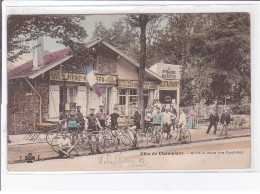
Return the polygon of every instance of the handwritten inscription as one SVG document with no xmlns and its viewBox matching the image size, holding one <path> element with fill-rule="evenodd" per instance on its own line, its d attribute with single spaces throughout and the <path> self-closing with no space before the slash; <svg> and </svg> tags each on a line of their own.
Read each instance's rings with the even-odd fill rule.
<svg viewBox="0 0 260 194">
<path fill-rule="evenodd" d="M 121 166 L 126 164 L 132 166 L 143 166 L 147 164 L 147 163 L 146 159 L 142 157 L 136 158 L 131 158 L 123 157 L 123 155 L 120 151 L 119 153 L 109 153 L 103 156 L 100 156 L 98 159 L 99 164 L 102 165 L 108 165 L 117 166 Z"/>
</svg>

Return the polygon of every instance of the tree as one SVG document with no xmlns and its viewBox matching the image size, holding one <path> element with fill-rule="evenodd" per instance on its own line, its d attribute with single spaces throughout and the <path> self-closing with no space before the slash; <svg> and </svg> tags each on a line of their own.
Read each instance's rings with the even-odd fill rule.
<svg viewBox="0 0 260 194">
<path fill-rule="evenodd" d="M 30 45 L 31 41 L 36 39 L 40 36 L 47 36 L 57 40 L 56 42 L 67 46 L 76 51 L 79 47 L 83 47 L 84 40 L 87 36 L 87 33 L 84 28 L 80 25 L 80 21 L 86 17 L 78 15 L 18 15 L 12 15 L 8 17 L 7 26 L 8 31 L 7 36 L 8 61 L 13 62 L 19 58 L 22 54 L 31 52 L 33 48 Z"/>
<path fill-rule="evenodd" d="M 127 24 L 134 28 L 139 28 L 140 30 L 140 65 L 138 73 L 138 98 L 139 110 L 141 113 L 141 129 L 145 128 L 144 127 L 144 114 L 145 116 L 144 109 L 143 88 L 144 83 L 144 79 L 146 63 L 146 40 L 147 42 L 146 35 L 146 31 L 148 23 L 151 23 L 156 20 L 161 16 L 144 14 L 139 14 L 137 15 L 129 15 L 125 20 Z"/>
<path fill-rule="evenodd" d="M 227 97 L 231 97 L 234 101 L 234 96 L 236 88 L 242 83 L 245 82 L 250 86 L 250 25 L 250 19 L 248 14 L 240 13 L 228 13 L 224 14 L 214 14 L 208 15 L 207 21 L 209 22 L 205 25 L 204 29 L 206 33 L 199 34 L 197 38 L 197 43 L 192 46 L 190 50 L 192 56 L 198 56 L 201 60 L 201 65 L 204 71 L 200 72 L 199 76 L 205 76 L 209 78 L 207 87 L 209 87 L 211 92 L 207 92 L 208 103 L 215 101 L 217 106 L 219 102 L 224 103 Z M 237 103 L 242 100 L 237 98 L 234 102 Z M 250 96 L 250 88 L 246 95 Z M 198 49 L 198 45 L 202 45 L 204 46 Z M 243 89 L 248 90 L 249 87 Z M 205 94 L 200 97 L 206 96 Z"/>
<path fill-rule="evenodd" d="M 128 28 L 124 21 L 125 20 L 121 20 L 114 22 L 110 28 L 106 28 L 103 24 L 102 22 L 96 23 L 94 32 L 92 36 L 92 39 L 102 39 L 107 41 L 117 48 L 121 50 L 126 54 L 134 58 L 137 58 L 139 50 L 139 38 L 136 33 L 131 29 Z"/>
<path fill-rule="evenodd" d="M 153 60 L 159 61 L 161 60 L 165 62 L 182 65 L 181 92 L 181 105 L 191 105 L 206 100 L 207 105 L 216 102 L 224 102 L 226 97 L 231 97 L 229 102 L 240 102 L 243 98 L 250 97 L 250 18 L 248 14 L 244 13 L 231 13 L 217 14 L 173 14 L 168 17 L 168 22 L 165 28 L 159 30 L 153 45 Z"/>
</svg>

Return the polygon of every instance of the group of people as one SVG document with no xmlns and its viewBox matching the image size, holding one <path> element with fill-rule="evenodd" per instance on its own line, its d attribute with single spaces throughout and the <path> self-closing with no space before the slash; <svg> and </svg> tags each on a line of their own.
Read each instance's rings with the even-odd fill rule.
<svg viewBox="0 0 260 194">
<path fill-rule="evenodd" d="M 107 118 L 107 115 L 103 105 L 100 105 L 99 110 L 95 115 L 95 110 L 94 108 L 90 108 L 90 112 L 88 116 L 86 117 L 87 123 L 87 128 L 89 132 L 93 132 L 101 129 L 105 127 Z M 81 111 L 81 106 L 77 106 L 76 109 L 72 109 L 70 113 L 67 115 L 63 115 L 62 118 L 63 123 L 63 127 L 72 130 L 78 128 L 82 130 L 86 129 L 85 128 L 85 120 L 83 115 Z M 73 157 L 69 154 L 73 149 L 73 145 L 72 145 L 70 140 L 67 136 L 66 132 L 65 130 L 61 137 L 58 141 L 59 151 L 60 155 L 65 155 L 69 157 Z M 116 108 L 114 108 L 113 112 L 110 116 L 111 124 L 112 129 L 115 129 L 117 124 L 117 118 L 119 118 L 119 115 Z M 99 153 L 99 149 L 98 144 L 95 149 L 96 152 Z M 95 138 L 99 138 L 97 137 L 95 136 Z M 94 150 L 91 151 L 94 152 Z"/>
<path fill-rule="evenodd" d="M 223 135 L 227 135 L 228 130 L 228 126 L 230 123 L 231 119 L 227 109 L 224 109 L 220 119 L 219 121 L 219 117 L 216 111 L 211 111 L 209 118 L 210 123 L 208 128 L 206 132 L 207 136 L 208 135 L 212 127 L 214 126 L 214 132 L 212 133 L 216 134 L 218 122 L 220 122 L 222 124 L 222 128 L 220 136 L 221 134 L 222 136 L 224 132 L 225 134 Z"/>
<path fill-rule="evenodd" d="M 168 138 L 171 129 L 175 130 L 176 123 L 177 117 L 177 112 L 173 104 L 168 106 L 162 105 L 158 102 L 156 102 L 151 106 L 147 105 L 145 112 L 145 125 L 144 129 L 147 130 L 152 124 L 154 129 L 153 133 L 159 130 L 163 130 L 167 135 Z M 90 133 L 102 129 L 106 126 L 106 122 L 109 121 L 111 130 L 115 132 L 118 128 L 118 120 L 119 116 L 117 107 L 113 108 L 113 113 L 107 115 L 103 105 L 99 105 L 99 109 L 95 114 L 95 109 L 91 108 L 88 116 L 86 117 L 87 129 Z M 77 105 L 76 109 L 72 109 L 69 115 L 62 116 L 64 127 L 69 128 L 78 128 L 84 130 L 85 128 L 85 120 L 83 115 L 81 111 L 81 107 Z M 188 113 L 188 121 L 184 110 L 180 110 L 180 115 L 178 121 L 178 125 L 181 129 L 183 127 L 194 128 L 195 124 L 195 120 L 196 112 L 193 107 L 192 107 Z M 66 138 L 66 134 L 63 134 L 61 139 L 59 140 L 58 144 L 60 148 L 60 153 L 64 155 L 70 156 L 69 153 L 73 147 L 69 141 L 69 138 Z M 218 114 L 214 111 L 212 111 L 209 117 L 210 124 L 205 134 L 209 134 L 210 130 L 214 125 L 214 134 L 216 134 L 218 124 L 219 120 Z M 142 127 L 140 125 L 141 119 L 141 115 L 137 106 L 134 109 L 134 114 L 132 118 L 133 122 L 132 128 L 135 132 Z M 221 114 L 220 122 L 223 126 L 221 133 L 221 135 L 224 131 L 227 136 L 227 129 L 230 122 L 230 116 L 226 110 L 224 110 L 222 116 Z M 133 147 L 137 147 L 137 133 L 134 133 Z M 97 148 L 96 152 L 99 152 L 98 147 Z"/>
</svg>

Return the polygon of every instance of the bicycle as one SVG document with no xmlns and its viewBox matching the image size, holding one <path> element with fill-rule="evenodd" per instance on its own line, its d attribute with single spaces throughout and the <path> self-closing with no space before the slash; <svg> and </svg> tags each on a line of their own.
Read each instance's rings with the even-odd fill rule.
<svg viewBox="0 0 260 194">
<path fill-rule="evenodd" d="M 111 126 L 107 129 L 109 129 L 111 137 L 112 137 L 111 141 L 115 144 L 116 144 L 116 149 L 119 150 L 128 150 L 130 147 L 132 143 L 132 141 L 128 134 L 127 135 L 127 131 L 126 128 L 124 128 L 116 126 L 114 130 L 112 130 Z"/>
<path fill-rule="evenodd" d="M 130 122 L 130 126 L 126 127 L 125 130 L 125 135 L 129 137 L 131 141 L 132 147 L 135 145 L 137 147 L 141 147 L 145 149 L 147 147 L 148 143 L 148 137 L 146 133 L 146 131 L 142 131 L 142 129 L 137 129 L 133 127 L 135 127 L 132 119 Z M 134 136 L 136 135 L 136 140 Z"/>
<path fill-rule="evenodd" d="M 106 151 L 104 144 L 104 136 L 100 137 L 101 131 L 91 131 L 83 130 L 78 136 L 78 137 L 76 141 L 75 148 L 78 153 L 80 153 L 80 155 L 85 155 L 94 154 L 94 151 L 105 153 Z"/>
<path fill-rule="evenodd" d="M 181 126 L 177 123 L 175 127 L 176 130 L 175 131 L 171 131 L 169 134 L 169 140 L 170 144 L 179 143 L 179 144 L 182 143 L 190 143 L 191 141 L 191 134 L 185 127 Z"/>
<path fill-rule="evenodd" d="M 53 129 L 47 132 L 45 139 L 47 143 L 47 144 L 51 145 L 52 140 L 60 133 L 61 133 L 66 130 L 68 130 L 63 126 L 65 125 L 61 122 L 59 122 L 57 126 L 59 126 L 55 129 Z"/>
<path fill-rule="evenodd" d="M 46 137 L 46 142 L 48 137 L 50 139 L 47 141 L 51 141 L 51 143 L 49 144 L 53 150 L 54 151 L 58 153 L 59 149 L 58 144 L 58 140 L 63 137 L 62 136 L 63 133 L 68 133 L 69 135 L 70 140 L 72 145 L 75 145 L 75 143 L 78 138 L 78 136 L 82 131 L 80 127 L 81 126 L 78 126 L 74 128 L 66 128 L 60 127 L 60 129 L 58 130 L 52 130 L 52 133 L 47 134 Z M 51 136 L 52 135 L 54 136 Z"/>
<path fill-rule="evenodd" d="M 154 144 L 156 147 L 160 147 L 162 144 L 163 135 L 162 134 L 162 128 L 163 127 L 159 126 L 154 125 L 156 124 L 150 123 L 150 125 L 146 131 L 146 132 L 148 139 L 149 142 Z"/>
</svg>

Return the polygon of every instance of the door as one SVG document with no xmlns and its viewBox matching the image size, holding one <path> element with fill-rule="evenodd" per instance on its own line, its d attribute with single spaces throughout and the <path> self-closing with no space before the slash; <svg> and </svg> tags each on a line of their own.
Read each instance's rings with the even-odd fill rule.
<svg viewBox="0 0 260 194">
<path fill-rule="evenodd" d="M 60 87 L 57 85 L 50 85 L 49 90 L 49 118 L 54 119 L 58 119 L 59 117 L 59 112 L 60 96 Z"/>
<path fill-rule="evenodd" d="M 86 117 L 86 107 L 87 95 L 86 86 L 78 86 L 78 90 L 76 100 L 76 106 L 81 106 L 81 111 L 84 117 L 85 115 Z"/>
</svg>

